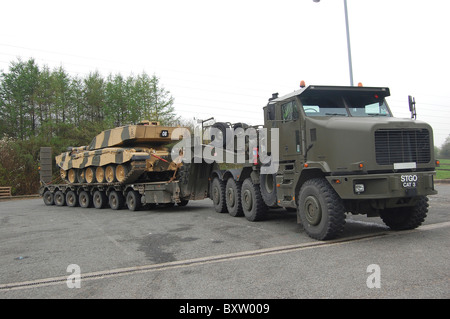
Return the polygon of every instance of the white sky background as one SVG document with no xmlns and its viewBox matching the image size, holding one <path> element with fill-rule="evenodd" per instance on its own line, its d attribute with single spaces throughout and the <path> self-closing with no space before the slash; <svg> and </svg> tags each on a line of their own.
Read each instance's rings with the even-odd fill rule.
<svg viewBox="0 0 450 319">
<path fill-rule="evenodd" d="M 8 71 L 9 63 L 19 57 L 24 60 L 33 57 L 40 66 L 47 65 L 51 68 L 62 66 L 69 74 L 83 77 L 97 69 L 105 78 L 110 74 L 135 75 L 144 72 L 159 76 L 162 86 L 174 96 L 176 112 L 185 119 L 214 117 L 218 121 L 263 124 L 262 108 L 274 91 L 283 95 L 298 89 L 300 80 L 305 80 L 307 85 L 350 85 L 343 0 L 321 0 L 320 4 L 309 0 L 286 0 L 270 1 L 236 0 L 218 1 L 213 0 L 103 1 L 43 1 L 0 0 L 0 70 Z M 450 47 L 448 36 L 450 29 L 450 0 L 348 0 L 348 9 L 353 66 L 354 83 L 362 82 L 364 86 L 388 86 L 392 92 L 388 102 L 395 116 L 409 118 L 408 95 L 416 97 L 418 119 L 430 123 L 434 130 L 435 144 L 440 147 L 450 133 Z"/>
</svg>

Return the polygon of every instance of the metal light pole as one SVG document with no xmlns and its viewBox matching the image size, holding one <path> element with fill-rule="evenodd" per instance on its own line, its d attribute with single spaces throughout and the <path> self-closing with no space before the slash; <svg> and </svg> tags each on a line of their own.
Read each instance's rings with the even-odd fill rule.
<svg viewBox="0 0 450 319">
<path fill-rule="evenodd" d="M 347 44 L 348 54 L 349 69 L 350 79 L 350 85 L 353 86 L 353 71 L 352 67 L 351 48 L 350 43 L 349 26 L 348 19 L 347 4 L 347 0 L 344 0 L 345 19 L 346 27 Z M 319 0 L 313 0 L 313 2 L 317 3 L 321 1 Z"/>
</svg>

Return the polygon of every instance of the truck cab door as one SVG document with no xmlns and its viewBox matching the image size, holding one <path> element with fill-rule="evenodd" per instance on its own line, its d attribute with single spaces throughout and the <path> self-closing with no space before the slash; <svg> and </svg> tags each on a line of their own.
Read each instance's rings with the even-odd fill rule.
<svg viewBox="0 0 450 319">
<path fill-rule="evenodd" d="M 295 160 L 302 152 L 301 138 L 300 115 L 299 105 L 294 97 L 290 100 L 281 102 L 279 106 L 279 136 L 280 134 L 279 151 L 280 161 L 287 160 Z"/>
</svg>

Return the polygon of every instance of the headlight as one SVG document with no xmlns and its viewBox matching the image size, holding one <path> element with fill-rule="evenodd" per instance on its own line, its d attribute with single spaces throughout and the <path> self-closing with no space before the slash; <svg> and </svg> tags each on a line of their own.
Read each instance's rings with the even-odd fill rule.
<svg viewBox="0 0 450 319">
<path fill-rule="evenodd" d="M 358 194 L 364 192 L 365 189 L 364 184 L 355 184 L 354 187 L 355 194 L 356 193 Z"/>
</svg>

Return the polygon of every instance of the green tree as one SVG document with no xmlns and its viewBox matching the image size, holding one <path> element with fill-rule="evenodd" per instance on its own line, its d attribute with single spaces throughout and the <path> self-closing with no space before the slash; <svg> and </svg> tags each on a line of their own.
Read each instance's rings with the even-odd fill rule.
<svg viewBox="0 0 450 319">
<path fill-rule="evenodd" d="M 17 62 L 11 62 L 8 73 L 2 73 L 0 77 L 1 84 L 0 85 L 0 113 L 2 120 L 2 133 L 23 140 L 35 134 L 37 123 L 37 111 L 35 97 L 35 91 L 38 85 L 39 69 L 33 58 L 23 63 L 19 58 Z"/>
<path fill-rule="evenodd" d="M 96 123 L 101 122 L 104 118 L 105 94 L 105 82 L 97 70 L 96 72 L 90 73 L 84 81 L 84 89 L 85 111 L 88 116 L 88 121 Z"/>
<path fill-rule="evenodd" d="M 450 134 L 446 139 L 442 146 L 440 150 L 440 157 L 447 159 L 450 159 Z"/>
<path fill-rule="evenodd" d="M 163 124 L 170 124 L 175 122 L 179 119 L 174 112 L 174 99 L 167 90 L 160 85 L 159 78 L 154 75 L 151 78 L 147 73 L 142 73 L 137 77 L 135 86 L 136 98 L 137 104 L 140 110 L 141 120 L 145 119 L 159 121 Z"/>
</svg>

